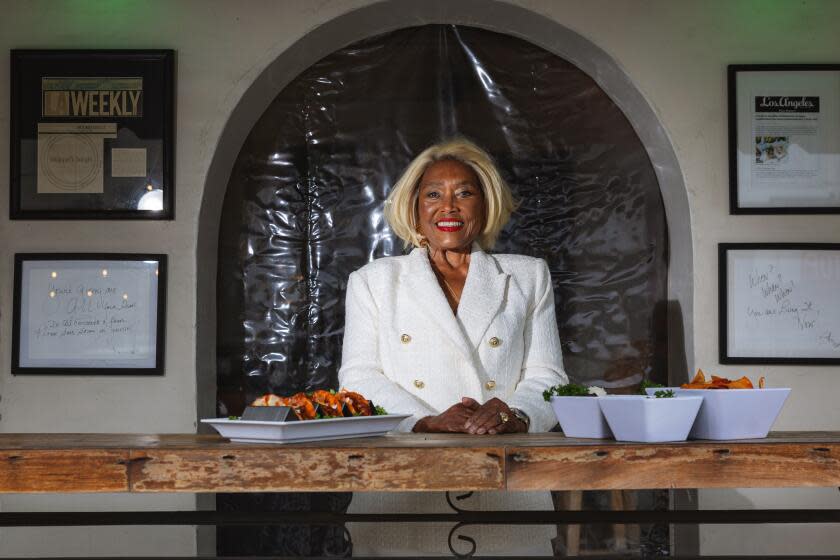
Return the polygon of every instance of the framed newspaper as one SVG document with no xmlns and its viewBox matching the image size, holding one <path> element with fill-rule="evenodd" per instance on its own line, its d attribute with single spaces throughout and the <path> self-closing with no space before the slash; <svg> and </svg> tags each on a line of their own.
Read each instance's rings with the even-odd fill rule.
<svg viewBox="0 0 840 560">
<path fill-rule="evenodd" d="M 167 256 L 160 254 L 31 253 L 15 255 L 14 297 L 11 370 L 13 374 L 132 375 L 162 375 L 164 371 L 165 307 Z"/>
<path fill-rule="evenodd" d="M 174 219 L 174 103 L 174 50 L 11 50 L 10 218 L 18 219 Z"/>
<path fill-rule="evenodd" d="M 729 65 L 728 72 L 730 194 L 730 214 L 817 214 L 840 213 L 840 64 L 780 64 L 776 65 Z"/>
</svg>

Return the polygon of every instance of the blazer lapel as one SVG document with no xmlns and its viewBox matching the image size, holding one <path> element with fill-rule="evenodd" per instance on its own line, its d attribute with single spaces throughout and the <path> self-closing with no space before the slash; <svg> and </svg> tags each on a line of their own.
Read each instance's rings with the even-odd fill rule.
<svg viewBox="0 0 840 560">
<path fill-rule="evenodd" d="M 472 350 L 464 332 L 459 325 L 440 287 L 429 262 L 426 250 L 421 248 L 416 248 L 409 254 L 409 264 L 406 270 L 405 284 L 410 290 L 409 297 L 414 300 L 421 311 L 428 319 L 439 327 L 444 334 L 452 343 L 468 360 L 472 361 Z M 468 277 L 472 274 L 472 258 Z"/>
<path fill-rule="evenodd" d="M 478 348 L 490 324 L 502 305 L 504 299 L 508 276 L 497 268 L 495 261 L 475 244 L 471 256 L 469 270 L 458 310 L 458 315 L 473 349 Z"/>
</svg>

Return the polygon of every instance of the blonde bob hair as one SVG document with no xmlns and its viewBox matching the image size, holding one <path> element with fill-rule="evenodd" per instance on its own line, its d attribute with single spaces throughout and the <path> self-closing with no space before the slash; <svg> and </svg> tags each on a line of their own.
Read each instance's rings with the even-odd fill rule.
<svg viewBox="0 0 840 560">
<path fill-rule="evenodd" d="M 502 228 L 506 225 L 516 205 L 509 187 L 499 173 L 491 157 L 482 149 L 473 143 L 463 138 L 455 138 L 431 146 L 422 152 L 411 162 L 395 185 L 385 203 L 385 216 L 395 234 L 405 242 L 405 246 L 420 247 L 422 238 L 418 231 L 418 212 L 419 184 L 424 173 L 431 164 L 445 160 L 453 160 L 463 163 L 472 169 L 478 178 L 483 192 L 485 204 L 485 222 L 484 227 L 477 240 L 480 247 L 486 250 L 492 249 Z"/>
</svg>

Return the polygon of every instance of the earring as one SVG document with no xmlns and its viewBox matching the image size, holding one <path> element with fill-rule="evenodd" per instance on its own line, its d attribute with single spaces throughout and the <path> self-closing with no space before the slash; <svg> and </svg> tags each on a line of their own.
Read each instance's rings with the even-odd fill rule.
<svg viewBox="0 0 840 560">
<path fill-rule="evenodd" d="M 418 241 L 421 248 L 425 248 L 428 247 L 428 240 L 420 232 L 419 226 L 418 226 L 415 231 L 416 231 L 419 241 Z"/>
</svg>

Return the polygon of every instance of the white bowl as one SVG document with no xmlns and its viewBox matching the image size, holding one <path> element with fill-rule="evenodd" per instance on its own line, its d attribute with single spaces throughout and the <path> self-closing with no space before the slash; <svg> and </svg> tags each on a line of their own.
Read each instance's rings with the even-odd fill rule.
<svg viewBox="0 0 840 560">
<path fill-rule="evenodd" d="M 703 401 L 702 396 L 677 396 L 670 398 L 657 398 L 640 395 L 608 395 L 599 399 L 599 404 L 616 439 L 620 441 L 655 442 L 681 441 L 686 440 Z"/>
<path fill-rule="evenodd" d="M 688 436 L 694 439 L 724 440 L 737 439 L 754 439 L 765 438 L 779 414 L 790 392 L 790 388 L 736 389 L 693 389 L 667 388 L 679 395 L 702 395 L 704 399 L 694 426 Z M 648 389 L 649 394 L 658 389 Z"/>
<path fill-rule="evenodd" d="M 553 409 L 564 434 L 568 437 L 585 438 L 595 438 L 599 439 L 612 438 L 612 434 L 598 403 L 601 397 L 569 396 L 552 396 L 550 400 Z"/>
</svg>

